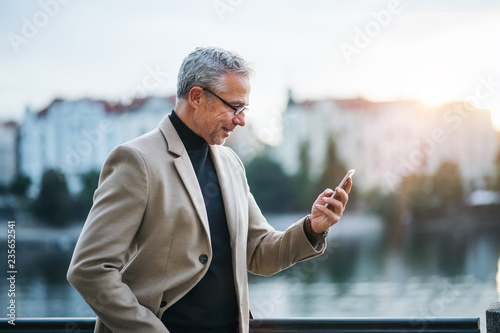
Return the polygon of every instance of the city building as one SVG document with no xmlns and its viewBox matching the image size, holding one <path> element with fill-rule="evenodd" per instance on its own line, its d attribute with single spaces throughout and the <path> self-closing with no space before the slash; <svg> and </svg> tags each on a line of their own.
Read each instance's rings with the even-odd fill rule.
<svg viewBox="0 0 500 333">
<path fill-rule="evenodd" d="M 38 193 L 43 172 L 49 169 L 57 169 L 65 175 L 68 186 L 71 193 L 78 193 L 81 189 L 81 176 L 91 170 L 100 170 L 105 159 L 111 150 L 118 145 L 145 133 L 156 127 L 165 114 L 173 110 L 175 103 L 175 97 L 166 98 L 162 97 L 149 97 L 134 100 L 126 105 L 93 99 L 65 100 L 57 99 L 44 109 L 37 112 L 28 107 L 20 131 L 20 172 L 31 178 L 32 184 L 29 195 L 33 196 Z"/>
<path fill-rule="evenodd" d="M 489 111 L 477 109 L 466 103 L 451 103 L 436 107 L 428 107 L 417 101 L 372 102 L 362 99 L 328 99 L 311 101 L 295 102 L 290 96 L 289 103 L 281 116 L 283 133 L 282 145 L 264 151 L 250 124 L 232 134 L 226 144 L 234 149 L 246 163 L 260 152 L 268 153 L 290 175 L 294 175 L 300 168 L 300 148 L 306 141 L 309 145 L 308 157 L 311 162 L 310 179 L 315 182 L 325 169 L 326 153 L 330 140 L 334 141 L 340 158 L 347 169 L 356 168 L 356 186 L 362 191 L 377 187 L 386 191 L 394 191 L 403 177 L 413 173 L 433 174 L 444 161 L 454 161 L 459 167 L 467 189 L 485 189 L 484 178 L 496 176 L 495 158 L 499 149 L 497 134 L 493 128 Z M 38 193 L 43 172 L 49 169 L 57 169 L 64 173 L 71 193 L 76 194 L 82 189 L 81 176 L 92 170 L 99 171 L 109 152 L 118 145 L 145 133 L 156 127 L 165 114 L 169 113 L 175 106 L 175 97 L 148 97 L 135 99 L 128 104 L 115 103 L 85 98 L 77 100 L 55 100 L 43 110 L 36 112 L 28 107 L 24 120 L 19 130 L 19 173 L 31 177 L 32 183 L 29 195 L 34 196 Z M 14 179 L 16 172 L 15 144 L 16 140 L 15 128 L 3 125 L 0 150 L 2 167 L 0 185 Z"/>
<path fill-rule="evenodd" d="M 118 145 L 148 132 L 157 127 L 162 118 L 173 110 L 175 105 L 175 96 L 171 97 L 158 97 L 136 98 L 128 104 L 112 103 L 107 101 L 87 99 L 71 100 L 56 99 L 49 106 L 37 112 L 28 107 L 20 131 L 20 169 L 21 173 L 31 178 L 32 182 L 29 195 L 33 197 L 38 194 L 43 174 L 47 169 L 57 169 L 63 173 L 67 182 L 70 193 L 77 194 L 82 188 L 81 176 L 92 170 L 100 171 L 103 163 L 110 151 Z M 250 125 L 232 134 L 226 143 L 241 154 L 243 160 L 249 160 L 254 156 L 259 146 L 252 137 L 250 133 Z"/>
<path fill-rule="evenodd" d="M 394 191 L 403 177 L 413 173 L 434 174 L 442 162 L 447 161 L 455 162 L 459 166 L 465 184 L 469 189 L 485 187 L 484 177 L 496 175 L 494 160 L 499 148 L 497 135 L 492 125 L 490 111 L 473 108 L 469 103 L 451 103 L 437 107 L 428 107 L 417 101 L 372 102 L 361 99 L 349 99 L 345 100 L 329 99 L 297 103 L 290 97 L 288 105 L 283 114 L 283 143 L 274 149 L 273 157 L 282 164 L 285 171 L 291 176 L 299 170 L 299 148 L 303 142 L 309 142 L 308 156 L 312 166 L 310 173 L 311 180 L 316 180 L 324 170 L 326 153 L 329 140 L 334 140 L 339 156 L 347 169 L 353 168 L 357 169 L 355 179 L 357 187 L 365 191 L 377 187 L 384 191 Z"/>
</svg>

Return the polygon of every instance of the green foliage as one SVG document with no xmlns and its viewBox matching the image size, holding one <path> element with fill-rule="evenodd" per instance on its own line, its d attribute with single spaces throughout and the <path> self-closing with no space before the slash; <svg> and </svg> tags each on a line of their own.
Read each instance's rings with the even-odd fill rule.
<svg viewBox="0 0 500 333">
<path fill-rule="evenodd" d="M 422 219 L 433 216 L 435 209 L 435 197 L 433 193 L 434 185 L 432 177 L 421 174 L 411 174 L 403 179 L 399 187 L 399 192 L 400 196 L 398 213 L 410 212 L 413 218 Z"/>
<path fill-rule="evenodd" d="M 327 154 L 324 171 L 322 175 L 316 183 L 310 180 L 310 176 L 311 162 L 308 155 L 309 147 L 309 142 L 303 142 L 300 147 L 299 160 L 300 158 L 300 164 L 298 172 L 292 177 L 285 174 L 282 170 L 279 164 L 273 161 L 266 154 L 258 156 L 246 166 L 248 181 L 252 192 L 262 210 L 278 212 L 283 211 L 309 211 L 314 201 L 319 194 L 327 188 L 334 188 L 344 176 L 347 171 L 337 155 L 335 141 L 331 138 L 328 145 Z"/>
<path fill-rule="evenodd" d="M 50 169 L 45 172 L 42 177 L 41 188 L 38 196 L 32 204 L 32 210 L 35 216 L 37 217 L 42 221 L 53 226 L 63 226 L 69 223 L 69 215 L 72 202 L 64 175 L 59 171 Z"/>
<path fill-rule="evenodd" d="M 483 179 L 484 183 L 486 186 L 485 190 L 496 191 L 500 191 L 500 133 L 497 133 L 497 141 L 498 147 L 499 147 L 495 156 L 494 163 L 494 173 L 492 174 L 487 175 L 483 175 Z"/>
<path fill-rule="evenodd" d="M 327 149 L 324 170 L 321 176 L 318 180 L 316 186 L 316 191 L 318 194 L 325 190 L 326 188 L 330 188 L 334 189 L 343 178 L 348 170 L 338 156 L 337 151 L 336 144 L 333 138 L 334 137 L 330 137 Z"/>
<path fill-rule="evenodd" d="M 85 218 L 89 211 L 93 203 L 93 198 L 95 190 L 97 189 L 99 177 L 99 171 L 95 170 L 91 170 L 86 173 L 82 175 L 81 180 L 82 178 L 83 187 L 79 195 L 75 201 L 74 214 L 76 218 Z"/>
<path fill-rule="evenodd" d="M 496 177 L 492 185 L 492 189 L 498 191 L 500 191 L 500 134 L 498 134 L 499 149 L 498 148 L 497 154 L 495 159 Z"/>
<path fill-rule="evenodd" d="M 440 215 L 448 215 L 453 214 L 461 210 L 463 206 L 463 187 L 461 173 L 457 164 L 447 161 L 441 164 L 433 178 L 433 193 L 436 200 L 436 206 Z"/>
<path fill-rule="evenodd" d="M 9 192 L 17 197 L 22 198 L 26 198 L 26 194 L 27 190 L 30 186 L 32 183 L 31 179 L 27 176 L 26 176 L 19 174 L 10 185 L 8 191 L 9 189 Z"/>
<path fill-rule="evenodd" d="M 401 197 L 396 194 L 395 192 L 385 193 L 378 188 L 373 188 L 365 193 L 363 196 L 363 199 L 366 205 L 366 209 L 371 212 L 381 217 L 385 221 L 390 224 L 391 224 L 397 221 L 400 215 L 399 213 L 400 201 Z"/>
<path fill-rule="evenodd" d="M 458 165 L 452 162 L 444 161 L 440 166 L 434 175 L 414 174 L 408 176 L 404 178 L 400 185 L 398 193 L 400 197 L 398 213 L 402 214 L 406 212 L 410 213 L 413 219 L 421 220 L 452 215 L 456 214 L 462 210 L 463 204 L 463 190 L 462 179 Z"/>
<path fill-rule="evenodd" d="M 306 141 L 301 144 L 299 155 L 299 159 L 300 165 L 299 170 L 293 179 L 294 183 L 294 191 L 296 199 L 296 204 L 295 208 L 298 210 L 308 210 L 311 208 L 313 199 L 315 197 L 314 193 L 314 188 L 310 179 L 310 161 L 308 156 L 309 146 L 309 142 Z"/>
<path fill-rule="evenodd" d="M 279 164 L 273 161 L 267 155 L 260 155 L 253 159 L 246 167 L 247 178 L 251 191 L 260 207 L 264 211 L 271 211 L 275 212 L 284 211 L 288 211 L 294 207 L 295 200 L 294 195 L 294 188 L 292 179 L 283 172 Z"/>
<path fill-rule="evenodd" d="M 330 137 L 326 153 L 326 158 L 323 172 L 315 186 L 315 195 L 310 199 L 310 203 L 322 192 L 327 188 L 335 189 L 335 188 L 347 173 L 348 169 L 338 155 L 335 141 L 333 137 Z M 354 186 L 353 189 L 349 194 L 349 203 L 346 208 L 348 210 L 353 208 L 358 199 L 357 193 Z M 355 183 L 354 179 L 352 183 Z"/>
<path fill-rule="evenodd" d="M 392 193 L 384 194 L 378 189 L 374 189 L 365 194 L 365 199 L 369 210 L 374 213 L 384 218 L 389 225 L 396 225 L 402 222 L 404 216 L 408 216 L 417 221 L 454 215 L 462 211 L 463 203 L 463 188 L 461 175 L 457 164 L 448 161 L 442 163 L 434 175 L 416 174 L 411 174 L 402 179 L 397 191 Z"/>
</svg>

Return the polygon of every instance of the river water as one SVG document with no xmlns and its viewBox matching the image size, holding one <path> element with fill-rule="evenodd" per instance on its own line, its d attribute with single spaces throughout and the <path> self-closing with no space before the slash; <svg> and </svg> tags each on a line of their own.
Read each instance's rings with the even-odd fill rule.
<svg viewBox="0 0 500 333">
<path fill-rule="evenodd" d="M 480 317 L 481 327 L 485 332 L 485 312 L 490 304 L 500 300 L 500 217 L 496 228 L 483 228 L 479 225 L 464 229 L 435 232 L 405 232 L 396 240 L 390 237 L 384 224 L 378 218 L 348 213 L 328 234 L 328 250 L 323 256 L 298 264 L 269 278 L 249 274 L 251 308 L 255 317 L 402 317 L 406 318 L 423 317 Z M 17 318 L 36 317 L 84 317 L 95 316 L 79 295 L 67 282 L 65 278 L 73 247 L 81 227 L 62 230 L 58 229 L 36 229 L 25 226 L 16 221 L 16 311 Z M 281 231 L 299 218 L 300 214 L 268 216 L 269 222 Z M 2 256 L 0 270 L 7 272 L 6 259 L 7 220 L 0 230 Z M 7 307 L 7 279 L 0 279 L 1 309 Z"/>
</svg>

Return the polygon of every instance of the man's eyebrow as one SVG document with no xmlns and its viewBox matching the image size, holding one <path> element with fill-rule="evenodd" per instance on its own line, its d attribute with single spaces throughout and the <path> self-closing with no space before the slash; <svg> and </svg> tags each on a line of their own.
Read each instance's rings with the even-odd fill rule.
<svg viewBox="0 0 500 333">
<path fill-rule="evenodd" d="M 236 99 L 230 102 L 232 104 L 244 105 L 248 105 L 245 100 L 241 99 Z"/>
</svg>

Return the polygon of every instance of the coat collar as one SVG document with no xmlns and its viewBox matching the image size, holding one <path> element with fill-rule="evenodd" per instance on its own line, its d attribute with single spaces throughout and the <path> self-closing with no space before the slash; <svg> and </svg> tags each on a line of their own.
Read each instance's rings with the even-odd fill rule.
<svg viewBox="0 0 500 333">
<path fill-rule="evenodd" d="M 190 196 L 196 211 L 202 222 L 208 236 L 210 238 L 209 223 L 203 197 L 196 175 L 187 151 L 169 117 L 167 114 L 159 124 L 159 128 L 163 135 L 167 143 L 168 152 L 177 156 L 174 159 L 174 165 L 186 189 Z M 228 158 L 225 154 L 221 154 L 221 147 L 210 145 L 210 152 L 218 177 L 223 199 L 232 244 L 234 244 L 238 230 L 237 215 L 233 183 L 231 177 L 231 171 Z"/>
<path fill-rule="evenodd" d="M 174 159 L 174 165 L 180 178 L 189 194 L 195 209 L 200 219 L 208 237 L 210 238 L 209 223 L 203 197 L 195 172 L 188 154 L 179 136 L 168 115 L 166 115 L 159 124 L 159 128 L 166 140 L 168 152 L 176 156 Z"/>
<path fill-rule="evenodd" d="M 173 154 L 180 156 L 187 153 L 185 148 L 178 134 L 169 117 L 169 114 L 166 114 L 159 124 L 159 128 L 166 140 L 167 144 L 168 151 Z"/>
</svg>

